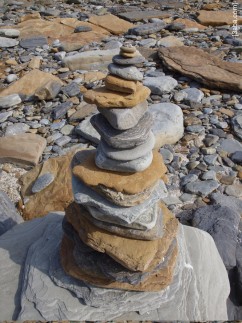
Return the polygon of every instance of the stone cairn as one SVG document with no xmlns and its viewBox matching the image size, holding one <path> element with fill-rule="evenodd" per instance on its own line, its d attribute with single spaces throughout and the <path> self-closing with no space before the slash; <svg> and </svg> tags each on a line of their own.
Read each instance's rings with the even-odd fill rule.
<svg viewBox="0 0 242 323">
<path fill-rule="evenodd" d="M 152 117 L 148 110 L 147 99 L 151 91 L 141 83 L 143 76 L 136 66 L 141 66 L 145 60 L 137 51 L 135 47 L 126 45 L 120 48 L 120 55 L 113 56 L 113 63 L 108 66 L 109 73 L 105 79 L 105 86 L 94 90 L 87 91 L 84 96 L 85 101 L 92 104 L 96 104 L 100 113 L 93 116 L 91 120 L 92 124 L 102 137 L 97 149 L 84 150 L 77 153 L 72 162 L 74 201 L 67 209 L 63 224 L 64 235 L 61 247 L 61 257 L 62 265 L 66 273 L 75 278 L 91 285 L 111 289 L 138 291 L 160 291 L 171 283 L 178 253 L 177 239 L 178 221 L 161 201 L 165 193 L 166 168 L 160 154 L 154 150 L 155 139 L 151 130 L 152 124 Z"/>
</svg>

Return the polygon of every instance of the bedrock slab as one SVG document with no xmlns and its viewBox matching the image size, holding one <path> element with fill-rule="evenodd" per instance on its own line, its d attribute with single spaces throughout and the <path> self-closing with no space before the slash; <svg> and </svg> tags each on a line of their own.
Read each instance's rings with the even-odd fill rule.
<svg viewBox="0 0 242 323">
<path fill-rule="evenodd" d="M 147 111 L 135 126 L 125 131 L 121 131 L 113 128 L 103 115 L 100 113 L 95 115 L 91 118 L 91 122 L 95 129 L 98 131 L 102 138 L 109 145 L 115 148 L 120 149 L 131 148 L 142 144 L 146 142 L 150 134 L 152 123 L 152 118 L 151 114 Z"/>
<path fill-rule="evenodd" d="M 84 99 L 87 103 L 92 104 L 96 104 L 100 108 L 131 108 L 142 102 L 148 98 L 150 94 L 150 90 L 146 87 L 140 84 L 139 84 L 135 93 L 129 94 L 125 94 L 120 92 L 116 92 L 109 90 L 104 87 L 98 88 L 94 90 L 90 90 L 84 93 Z"/>
<path fill-rule="evenodd" d="M 145 113 L 147 110 L 148 106 L 148 102 L 146 100 L 142 102 L 135 106 L 130 109 L 121 109 L 117 108 L 113 109 L 108 109 L 98 108 L 98 111 L 106 118 L 113 128 L 117 129 L 118 130 L 126 130 L 136 126 L 139 121 Z"/>
<path fill-rule="evenodd" d="M 203 321 L 216 320 L 227 321 L 226 299 L 229 293 L 229 285 L 226 271 L 213 241 L 208 234 L 200 230 L 184 226 L 180 226 L 178 237 L 178 259 L 174 274 L 174 278 L 169 287 L 159 292 L 131 292 L 114 289 L 105 289 L 92 286 L 66 275 L 60 265 L 59 258 L 59 245 L 62 238 L 62 216 L 58 214 L 50 214 L 45 217 L 26 222 L 13 228 L 0 238 L 0 308 L 2 320 L 67 320 L 132 320 L 139 321 L 144 320 L 162 321 L 166 320 Z M 20 283 L 19 278 L 21 268 L 24 272 Z M 213 281 L 213 288 L 210 287 Z"/>
</svg>

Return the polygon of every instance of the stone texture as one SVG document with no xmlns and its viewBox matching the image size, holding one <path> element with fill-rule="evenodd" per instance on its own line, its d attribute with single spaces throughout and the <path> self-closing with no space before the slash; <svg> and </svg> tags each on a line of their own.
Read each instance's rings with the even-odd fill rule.
<svg viewBox="0 0 242 323">
<path fill-rule="evenodd" d="M 160 31 L 163 29 L 164 29 L 165 25 L 163 22 L 156 22 L 152 23 L 148 23 L 139 25 L 138 26 L 131 29 L 129 29 L 129 34 L 137 35 L 140 36 L 147 35 L 159 32 Z"/>
<path fill-rule="evenodd" d="M 21 33 L 17 30 L 13 29 L 2 29 L 1 27 L 0 32 L 0 36 L 2 36 L 10 38 L 18 38 L 20 34 Z"/>
<path fill-rule="evenodd" d="M 50 100 L 54 99 L 57 96 L 61 89 L 62 85 L 59 81 L 49 80 L 51 81 L 49 81 L 38 89 L 36 90 L 35 95 L 39 100 Z"/>
<path fill-rule="evenodd" d="M 241 140 L 242 138 L 242 115 L 238 115 L 231 119 L 232 123 L 232 126 L 235 133 Z"/>
<path fill-rule="evenodd" d="M 151 91 L 152 94 L 162 95 L 166 93 L 170 93 L 178 84 L 178 82 L 173 78 L 169 76 L 161 76 L 157 77 L 146 77 L 144 80 L 143 84 L 148 87 Z"/>
<path fill-rule="evenodd" d="M 35 69 L 26 74 L 21 78 L 7 88 L 0 92 L 0 97 L 1 97 L 13 94 L 22 94 L 30 96 L 35 94 L 35 93 L 39 88 L 44 86 L 50 81 L 58 82 L 58 83 L 62 84 L 62 81 L 57 77 L 49 73 L 43 72 L 39 70 Z"/>
<path fill-rule="evenodd" d="M 130 65 L 137 65 L 141 64 L 145 62 L 145 58 L 144 57 L 140 55 L 136 55 L 136 56 L 130 58 L 124 57 L 120 55 L 114 55 L 112 59 L 113 63 L 119 65 L 123 66 Z"/>
<path fill-rule="evenodd" d="M 0 158 L 1 162 L 10 162 L 15 164 L 30 165 L 37 165 L 42 154 L 46 146 L 46 140 L 38 135 L 32 134 L 20 134 L 17 136 L 0 137 Z"/>
<path fill-rule="evenodd" d="M 179 247 L 178 259 L 173 280 L 169 287 L 159 292 L 131 292 L 94 287 L 72 278 L 64 273 L 59 262 L 59 246 L 62 236 L 61 222 L 63 217 L 58 214 L 50 214 L 45 217 L 24 223 L 5 234 L 0 240 L 0 279 L 1 283 L 0 296 L 0 303 L 1 319 L 6 320 L 12 320 L 12 318 L 20 320 L 91 320 L 109 320 L 118 319 L 124 320 L 147 321 L 182 320 L 186 321 L 227 320 L 226 300 L 229 293 L 229 285 L 226 271 L 212 239 L 208 234 L 200 230 L 180 225 L 180 230 L 177 239 Z M 21 268 L 24 274 L 20 280 L 25 282 L 20 291 L 18 287 Z M 211 290 L 211 280 L 214 284 Z"/>
<path fill-rule="evenodd" d="M 88 140 L 97 144 L 99 144 L 100 140 L 100 136 L 99 134 L 92 125 L 90 121 L 91 117 L 91 115 L 84 120 L 75 128 L 75 132 Z"/>
<path fill-rule="evenodd" d="M 0 190 L 0 236 L 9 230 L 15 225 L 23 222 L 23 219 L 17 211 L 14 204 L 12 202 L 5 192 L 4 192 Z"/>
<path fill-rule="evenodd" d="M 113 56 L 119 53 L 119 48 L 114 48 L 116 49 L 101 50 L 87 51 L 70 56 L 64 58 L 63 61 L 66 67 L 73 71 L 78 69 L 89 70 L 98 70 L 106 68 L 111 61 Z"/>
<path fill-rule="evenodd" d="M 135 106 L 130 109 L 118 109 L 120 108 L 108 109 L 98 108 L 98 111 L 106 118 L 113 128 L 117 129 L 118 130 L 126 130 L 131 128 L 137 125 L 137 124 L 140 120 L 147 110 L 148 106 L 148 102 L 146 100 L 142 102 Z"/>
<path fill-rule="evenodd" d="M 168 36 L 163 38 L 162 38 L 158 41 L 158 45 L 162 47 L 171 47 L 182 46 L 184 45 L 181 39 L 178 38 L 174 36 Z"/>
<path fill-rule="evenodd" d="M 202 25 L 209 26 L 216 26 L 229 25 L 233 25 L 233 20 L 234 20 L 233 16 L 233 12 L 232 10 L 218 11 L 213 11 L 201 10 L 199 11 L 198 12 L 198 20 Z M 238 18 L 237 25 L 242 24 L 242 18 L 238 16 Z"/>
<path fill-rule="evenodd" d="M 170 14 L 163 11 L 157 10 L 149 10 L 145 11 L 139 10 L 133 10 L 129 12 L 119 13 L 118 12 L 118 16 L 132 22 L 140 21 L 144 19 L 159 18 L 166 18 L 170 16 Z"/>
<path fill-rule="evenodd" d="M 97 25 L 107 30 L 113 34 L 117 35 L 125 33 L 128 29 L 133 27 L 133 24 L 117 17 L 111 14 L 107 14 L 109 15 L 96 16 L 92 16 L 89 18 L 89 22 L 95 25 Z"/>
<path fill-rule="evenodd" d="M 136 92 L 137 86 L 137 81 L 131 81 L 125 80 L 121 78 L 110 75 L 108 75 L 105 79 L 105 85 L 107 89 L 120 92 L 128 93 L 132 93 Z"/>
<path fill-rule="evenodd" d="M 28 49 L 32 49 L 37 47 L 41 47 L 48 44 L 47 38 L 42 36 L 35 36 L 37 37 L 33 37 L 23 38 L 21 39 L 19 45 L 23 48 Z"/>
<path fill-rule="evenodd" d="M 174 104 L 170 103 L 159 103 L 157 104 L 152 104 L 149 109 L 149 111 L 152 115 L 154 121 L 153 123 L 152 130 L 156 138 L 155 148 L 159 148 L 166 144 L 174 144 L 182 138 L 184 132 L 183 119 L 183 115 L 182 111 L 180 107 Z"/>
<path fill-rule="evenodd" d="M 95 129 L 98 131 L 102 138 L 104 140 L 111 146 L 118 149 L 131 148 L 142 144 L 146 142 L 147 138 L 149 137 L 152 124 L 152 119 L 151 114 L 147 112 L 143 116 L 135 126 L 129 129 L 124 131 L 115 129 L 112 127 L 102 114 L 95 115 L 91 118 L 91 122 Z"/>
<path fill-rule="evenodd" d="M 124 95 L 123 93 L 119 92 L 113 92 L 109 90 L 104 87 L 95 89 L 96 90 L 90 90 L 85 93 L 84 94 L 84 100 L 88 103 L 92 104 L 96 104 L 99 108 L 131 108 L 142 102 L 147 99 L 150 93 L 150 91 L 148 88 L 141 85 L 137 85 L 137 91 L 133 94 L 128 94 Z"/>
<path fill-rule="evenodd" d="M 218 188 L 219 187 L 219 183 L 215 180 L 207 180 L 203 181 L 197 180 L 198 181 L 191 182 L 186 185 L 185 190 L 186 192 L 190 193 L 197 194 L 204 197 L 208 195 Z"/>
<path fill-rule="evenodd" d="M 143 74 L 134 66 L 120 66 L 116 64 L 109 64 L 108 67 L 109 72 L 113 75 L 120 77 L 126 80 L 137 81 L 142 81 L 143 77 Z"/>
<path fill-rule="evenodd" d="M 19 40 L 18 42 L 17 40 L 5 37 L 0 37 L 0 48 L 11 48 L 16 46 L 19 44 Z"/>
<path fill-rule="evenodd" d="M 7 127 L 5 131 L 5 137 L 10 136 L 17 135 L 25 133 L 29 130 L 30 126 L 25 123 L 23 123 L 19 122 L 21 123 L 17 123 L 7 126 Z"/>
<path fill-rule="evenodd" d="M 1 97 L 0 98 L 0 109 L 4 108 L 8 108 L 16 105 L 21 103 L 22 101 L 19 95 L 17 94 L 12 94 L 8 95 L 5 96 Z M 1 92 L 0 94 L 1 96 Z"/>
<path fill-rule="evenodd" d="M 50 173 L 46 173 L 37 178 L 37 179 L 34 183 L 31 190 L 34 194 L 39 192 L 46 188 L 47 187 L 52 183 L 54 179 L 54 175 Z"/>
<path fill-rule="evenodd" d="M 165 66 L 179 72 L 184 75 L 196 80 L 209 87 L 240 92 L 242 91 L 242 85 L 241 81 L 242 77 L 242 67 L 240 63 L 232 62 L 227 62 L 198 48 L 190 46 L 184 46 L 180 47 L 164 48 L 159 50 L 158 54 Z"/>
<path fill-rule="evenodd" d="M 175 23 L 181 23 L 185 25 L 185 28 L 196 28 L 200 30 L 203 30 L 207 28 L 205 26 L 200 24 L 195 21 L 189 19 L 183 18 L 179 18 L 175 20 Z"/>
</svg>

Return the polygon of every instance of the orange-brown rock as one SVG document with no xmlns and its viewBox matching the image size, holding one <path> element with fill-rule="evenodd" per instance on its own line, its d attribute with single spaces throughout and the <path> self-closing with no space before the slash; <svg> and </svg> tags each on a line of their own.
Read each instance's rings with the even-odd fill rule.
<svg viewBox="0 0 242 323">
<path fill-rule="evenodd" d="M 126 80 L 123 79 L 112 75 L 108 75 L 105 79 L 105 85 L 107 89 L 120 92 L 127 93 L 135 93 L 137 89 L 137 85 L 140 84 L 140 83 L 136 81 Z"/>
<path fill-rule="evenodd" d="M 0 92 L 0 97 L 5 96 L 16 93 L 18 94 L 22 94 L 30 96 L 35 94 L 35 91 L 39 88 L 43 87 L 44 85 L 50 81 L 54 81 L 63 84 L 63 82 L 57 77 L 49 73 L 43 72 L 37 69 L 34 69 L 15 82 L 7 88 Z"/>
<path fill-rule="evenodd" d="M 111 14 L 107 14 L 107 15 L 98 16 L 94 15 L 89 18 L 89 22 L 95 25 L 97 25 L 107 30 L 113 34 L 118 35 L 124 33 L 128 31 L 128 29 L 132 28 L 135 26 L 133 24 L 125 20 L 118 18 L 118 17 Z"/>
<path fill-rule="evenodd" d="M 166 267 L 160 270 L 154 274 L 149 276 L 148 279 L 136 285 L 132 285 L 128 283 L 117 282 L 110 280 L 105 277 L 99 277 L 95 276 L 92 272 L 85 272 L 82 268 L 78 267 L 73 256 L 74 243 L 64 235 L 61 246 L 61 259 L 62 265 L 66 273 L 75 278 L 81 280 L 99 287 L 114 289 L 119 289 L 139 291 L 159 291 L 167 287 L 171 283 L 176 262 L 178 251 L 177 247 L 175 247 L 169 260 Z"/>
<path fill-rule="evenodd" d="M 78 233 L 81 240 L 90 247 L 97 251 L 105 253 L 122 265 L 130 270 L 135 271 L 149 272 L 155 269 L 167 252 L 171 243 L 176 236 L 178 228 L 178 221 L 171 212 L 167 212 L 164 216 L 163 220 L 164 226 L 164 236 L 160 239 L 149 241 L 137 240 L 118 236 L 97 227 L 84 217 L 76 217 L 74 212 L 71 212 L 71 208 L 66 209 L 66 218 L 69 223 L 71 223 L 74 228 Z"/>
<path fill-rule="evenodd" d="M 84 150 L 79 152 L 74 156 L 73 161 L 73 174 L 78 178 L 86 185 L 94 188 L 98 186 L 104 186 L 121 193 L 130 194 L 137 194 L 154 185 L 159 179 L 163 177 L 167 169 L 164 163 L 161 155 L 156 151 L 153 152 L 153 160 L 151 165 L 145 170 L 141 172 L 131 173 L 126 173 L 106 170 L 98 168 L 95 163 L 95 150 Z"/>
<path fill-rule="evenodd" d="M 151 92 L 150 89 L 138 83 L 136 92 L 131 94 L 128 93 L 126 94 L 119 92 L 114 92 L 104 87 L 92 90 L 87 91 L 84 95 L 84 100 L 89 103 L 94 104 L 101 108 L 131 108 L 142 102 L 148 98 Z"/>
<path fill-rule="evenodd" d="M 183 18 L 179 18 L 175 20 L 176 23 L 180 23 L 184 24 L 186 28 L 199 28 L 197 29 L 202 30 L 206 28 L 205 26 L 198 23 L 189 19 Z"/>
<path fill-rule="evenodd" d="M 218 11 L 214 11 L 200 10 L 198 13 L 198 19 L 201 24 L 207 26 L 216 26 L 229 25 L 233 25 L 233 21 L 234 19 L 233 14 L 233 10 Z M 237 16 L 237 25 L 242 24 L 242 17 L 238 15 Z"/>
<path fill-rule="evenodd" d="M 30 14 L 25 15 L 20 18 L 20 22 L 22 22 L 35 19 L 41 19 L 41 14 L 40 16 L 39 12 L 35 12 Z"/>
</svg>

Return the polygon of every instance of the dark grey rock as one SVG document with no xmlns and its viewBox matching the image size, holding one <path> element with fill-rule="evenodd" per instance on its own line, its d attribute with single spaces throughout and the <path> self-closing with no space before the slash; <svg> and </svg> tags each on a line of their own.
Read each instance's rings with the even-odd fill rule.
<svg viewBox="0 0 242 323">
<path fill-rule="evenodd" d="M 219 183 L 218 182 L 214 180 L 211 180 L 201 181 L 198 180 L 193 182 L 188 183 L 185 187 L 185 190 L 186 192 L 196 194 L 204 197 L 208 195 L 213 192 L 213 191 L 219 187 Z"/>
<path fill-rule="evenodd" d="M 215 204 L 219 204 L 223 206 L 226 206 L 231 209 L 235 212 L 240 214 L 242 217 L 242 200 L 234 197 L 233 196 L 229 196 L 216 192 L 217 193 L 212 193 L 210 197 L 211 197 L 212 202 Z"/>
<path fill-rule="evenodd" d="M 120 66 L 116 64 L 109 64 L 108 67 L 109 72 L 114 75 L 128 80 L 141 81 L 142 81 L 143 77 L 143 74 L 134 66 Z"/>
<path fill-rule="evenodd" d="M 91 31 L 92 31 L 92 28 L 88 26 L 79 26 L 75 28 L 74 33 L 86 32 Z"/>
<path fill-rule="evenodd" d="M 45 45 L 48 45 L 48 41 L 46 37 L 42 36 L 35 36 L 37 37 L 23 38 L 21 39 L 19 44 L 22 48 L 29 49 L 35 48 L 37 47 L 41 47 Z"/>
<path fill-rule="evenodd" d="M 161 148 L 159 151 L 163 158 L 164 163 L 167 164 L 171 163 L 173 159 L 173 155 L 169 149 Z"/>
<path fill-rule="evenodd" d="M 152 122 L 152 118 L 151 114 L 147 111 L 139 121 L 137 125 L 127 130 L 118 130 L 113 128 L 102 114 L 98 114 L 91 117 L 91 122 L 94 127 L 99 133 L 103 139 L 107 142 L 107 144 L 115 148 L 121 148 L 119 149 L 127 148 L 131 148 L 142 144 L 146 142 L 149 136 L 151 130 Z"/>
<path fill-rule="evenodd" d="M 240 114 L 232 118 L 231 122 L 232 122 L 233 129 L 236 135 L 241 139 L 242 139 L 242 114 Z"/>
<path fill-rule="evenodd" d="M 76 134 L 80 135 L 90 141 L 96 144 L 99 144 L 100 140 L 100 135 L 92 125 L 90 121 L 90 120 L 92 116 L 89 116 L 78 125 L 75 129 Z"/>
<path fill-rule="evenodd" d="M 146 35 L 158 32 L 165 28 L 165 24 L 162 22 L 156 22 L 154 23 L 149 23 L 140 25 L 137 27 L 136 27 L 129 29 L 128 33 L 134 35 L 143 36 L 141 35 Z"/>
<path fill-rule="evenodd" d="M 33 193 L 37 193 L 41 191 L 51 184 L 54 180 L 55 176 L 51 173 L 45 173 L 37 178 L 37 179 L 34 183 L 31 190 L 32 190 Z"/>
<path fill-rule="evenodd" d="M 237 151 L 233 153 L 230 157 L 233 162 L 239 165 L 242 165 L 242 151 Z"/>
<path fill-rule="evenodd" d="M 71 101 L 67 101 L 63 103 L 56 106 L 53 110 L 52 115 L 53 119 L 59 119 L 64 116 L 65 116 L 65 115 L 69 109 L 73 106 L 73 103 Z"/>
<path fill-rule="evenodd" d="M 209 233 L 213 238 L 217 247 L 221 257 L 227 269 L 230 269 L 236 266 L 236 248 L 237 242 L 238 228 L 240 220 L 240 214 L 225 206 L 217 205 L 208 206 L 202 207 L 195 211 L 192 222 L 193 226 L 205 231 Z"/>
<path fill-rule="evenodd" d="M 80 92 L 80 87 L 76 82 L 72 82 L 70 83 L 66 86 L 62 88 L 62 92 L 69 97 L 72 97 L 78 95 Z"/>
<path fill-rule="evenodd" d="M 124 58 L 124 57 L 119 55 L 115 55 L 112 60 L 114 64 L 121 65 L 121 66 L 132 65 L 141 64 L 145 62 L 145 58 L 142 56 L 136 56 L 132 58 Z"/>
<path fill-rule="evenodd" d="M 6 232 L 11 229 L 15 225 L 23 222 L 23 219 L 17 211 L 14 205 L 5 192 L 4 192 L 0 190 L 0 235 L 4 234 Z"/>
</svg>

